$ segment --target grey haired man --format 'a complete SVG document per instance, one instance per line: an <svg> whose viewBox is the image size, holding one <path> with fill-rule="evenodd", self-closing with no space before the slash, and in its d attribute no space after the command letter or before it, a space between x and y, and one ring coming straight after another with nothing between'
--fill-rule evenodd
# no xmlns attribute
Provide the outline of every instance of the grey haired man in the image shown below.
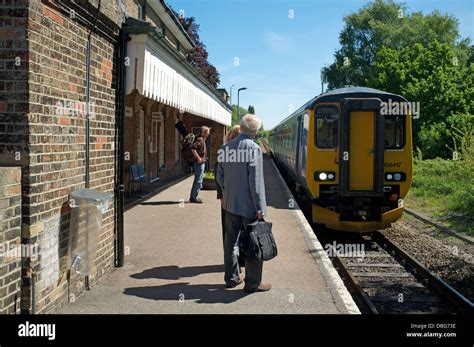
<svg viewBox="0 0 474 347"><path fill-rule="evenodd" d="M224 247L225 281L228 288L236 287L244 281L240 275L238 260L238 242L240 230L257 219L263 219L266 212L266 205L263 169L263 159L260 147L254 140L261 125L260 119L250 113L241 118L240 135L235 139L222 146L218 153L217 181L223 192L225 214L225 236ZM267 291L271 289L271 285L262 283L263 262L250 262L246 260L245 265L245 282L244 291L251 293L259 291Z"/></svg>

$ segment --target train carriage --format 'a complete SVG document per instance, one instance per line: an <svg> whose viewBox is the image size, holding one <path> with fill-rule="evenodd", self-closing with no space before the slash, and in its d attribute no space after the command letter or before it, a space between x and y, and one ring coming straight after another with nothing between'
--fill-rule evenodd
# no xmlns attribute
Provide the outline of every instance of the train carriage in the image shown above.
<svg viewBox="0 0 474 347"><path fill-rule="evenodd" d="M281 122L270 132L269 143L270 150L277 164L281 168L288 180L310 205L311 216L314 223L323 224L328 228L356 232L369 232L387 227L401 217L403 209L402 202L410 187L412 179L412 121L410 113L410 104L401 96L370 88L350 87L329 91L314 98Z"/></svg>

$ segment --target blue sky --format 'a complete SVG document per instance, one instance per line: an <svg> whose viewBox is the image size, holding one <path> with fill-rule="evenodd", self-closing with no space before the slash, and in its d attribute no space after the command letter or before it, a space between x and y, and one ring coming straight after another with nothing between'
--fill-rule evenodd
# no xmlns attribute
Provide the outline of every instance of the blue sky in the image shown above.
<svg viewBox="0 0 474 347"><path fill-rule="evenodd" d="M293 110L298 108L307 101L321 92L320 69L333 61L333 54L339 47L338 36L343 27L343 17L357 10L366 4L366 0L201 0L167 0L176 11L183 10L186 17L194 16L200 27L200 37L207 47L210 62L216 66L221 76L221 88L229 89L234 84L232 103L237 103L237 88L244 87L249 89L240 93L240 104L246 108L250 105L254 106L258 116L262 118L265 129L270 129ZM474 38L474 0L410 0L405 2L410 12L421 11L426 14L436 9L454 15L460 21L460 32L463 37Z"/></svg>

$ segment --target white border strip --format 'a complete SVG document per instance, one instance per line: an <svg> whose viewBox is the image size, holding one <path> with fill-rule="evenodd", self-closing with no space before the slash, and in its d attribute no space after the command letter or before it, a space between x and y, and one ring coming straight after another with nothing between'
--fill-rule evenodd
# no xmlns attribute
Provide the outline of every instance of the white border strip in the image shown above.
<svg viewBox="0 0 474 347"><path fill-rule="evenodd" d="M331 282L334 286L333 295L338 295L344 304L348 314L362 314L353 299L333 265L327 254L320 243L298 205L295 199L279 172L275 164L271 158L270 160L281 184L284 189L288 197L294 201L295 206L293 210L295 218L301 227L301 231L307 242L313 257L323 271L323 275L329 288L332 289Z"/></svg>

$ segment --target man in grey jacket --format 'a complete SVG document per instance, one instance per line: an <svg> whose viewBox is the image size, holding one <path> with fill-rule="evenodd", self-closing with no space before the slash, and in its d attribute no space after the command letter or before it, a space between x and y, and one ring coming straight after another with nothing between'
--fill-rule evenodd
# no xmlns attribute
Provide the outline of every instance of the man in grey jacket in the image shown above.
<svg viewBox="0 0 474 347"><path fill-rule="evenodd" d="M266 206L263 170L263 160L261 150L254 140L261 125L261 121L255 115L247 114L241 120L239 137L222 146L218 152L217 181L223 192L225 214L225 233L224 248L225 280L227 288L232 288L242 283L243 280L240 275L238 261L238 240L240 230L257 219L263 219L266 212ZM269 291L272 285L261 283L262 277L263 262L253 262L245 261L245 283L244 290L250 293L258 291Z"/></svg>

